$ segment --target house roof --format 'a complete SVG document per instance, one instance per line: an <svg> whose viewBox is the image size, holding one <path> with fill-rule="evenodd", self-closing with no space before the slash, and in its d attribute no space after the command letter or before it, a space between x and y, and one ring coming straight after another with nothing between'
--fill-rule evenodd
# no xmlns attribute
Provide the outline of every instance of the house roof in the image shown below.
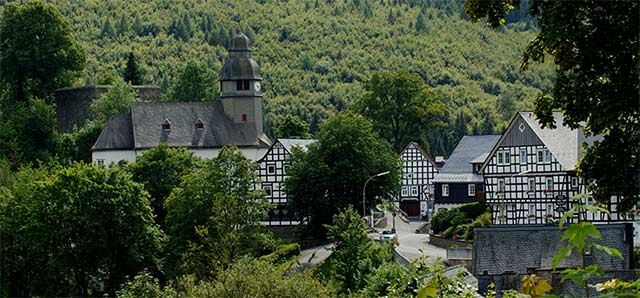
<svg viewBox="0 0 640 298"><path fill-rule="evenodd" d="M92 150L131 149L143 149L157 146L161 143L166 143L172 147L207 148L214 148L232 144L242 147L247 146L268 147L272 143L265 134L257 135L255 123L235 123L225 114L220 102L180 102L178 103L135 103L130 105L130 114L113 117L107 124L100 135ZM197 129L195 125L198 120L203 121L204 129ZM170 130L164 130L162 126L165 121L169 122L171 126Z"/></svg>
<svg viewBox="0 0 640 298"><path fill-rule="evenodd" d="M484 161L487 157L489 152L501 137L498 135L481 135L479 136L464 136L460 141L450 156L446 163L441 169L434 179L434 182L444 182L448 183L463 182L482 182L484 178L480 175L474 174L472 168L472 163L479 163Z"/></svg>
<svg viewBox="0 0 640 298"><path fill-rule="evenodd" d="M536 120L533 112L520 112L519 114L547 147L565 170L573 170L578 162L581 158L584 151L581 145L583 142L592 143L592 138L587 139L584 135L581 129L573 129L563 124L563 114L559 112L553 112L553 116L556 126L554 129L546 128L541 128L539 122Z"/></svg>
<svg viewBox="0 0 640 298"><path fill-rule="evenodd" d="M304 150L311 144L317 142L317 140L313 139L278 139L277 142L279 142L284 146L287 151L291 153L292 148L295 147L299 147Z"/></svg>

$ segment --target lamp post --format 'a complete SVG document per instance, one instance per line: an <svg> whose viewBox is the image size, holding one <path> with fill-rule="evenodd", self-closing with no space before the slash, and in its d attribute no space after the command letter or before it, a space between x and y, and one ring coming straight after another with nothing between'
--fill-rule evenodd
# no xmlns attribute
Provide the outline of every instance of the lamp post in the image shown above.
<svg viewBox="0 0 640 298"><path fill-rule="evenodd" d="M366 187L367 185L373 178L378 177L389 174L391 172L387 171L384 171L386 172L382 172L369 177L366 181L363 187L363 217L367 218L366 217ZM374 219L370 220L373 221L373 220ZM372 217L373 219L373 214Z"/></svg>

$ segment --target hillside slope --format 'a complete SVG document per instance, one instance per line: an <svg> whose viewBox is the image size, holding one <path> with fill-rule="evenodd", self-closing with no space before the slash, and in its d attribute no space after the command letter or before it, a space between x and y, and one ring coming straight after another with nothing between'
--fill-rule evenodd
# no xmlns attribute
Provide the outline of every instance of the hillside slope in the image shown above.
<svg viewBox="0 0 640 298"><path fill-rule="evenodd" d="M518 21L518 15L512 16L512 23L500 30L493 30L466 20L460 1L398 0L330 0L286 1L212 0L208 1L182 0L127 1L123 0L70 0L55 2L58 9L69 18L77 38L85 45L88 58L84 76L78 85L94 83L107 73L121 71L124 67L126 53L134 49L145 72L145 82L167 89L176 71L189 59L205 61L217 74L227 54L225 47L232 33L239 27L253 40L254 57L263 68L267 130L275 126L282 115L289 113L297 114L316 130L322 121L339 110L348 108L363 92L363 84L374 71L405 69L419 73L427 83L442 94L449 108L451 127L432 134L432 154L449 153L463 130L488 133L502 129L516 110L531 109L533 99L541 90L550 90L553 74L552 65L536 65L526 72L519 71L522 50L535 34L529 21ZM464 118L455 129L455 118Z"/></svg>

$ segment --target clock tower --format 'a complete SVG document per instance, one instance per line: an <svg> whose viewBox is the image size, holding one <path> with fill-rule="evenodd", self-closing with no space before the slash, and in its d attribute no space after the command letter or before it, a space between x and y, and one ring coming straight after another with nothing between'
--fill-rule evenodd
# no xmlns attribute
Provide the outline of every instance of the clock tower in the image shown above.
<svg viewBox="0 0 640 298"><path fill-rule="evenodd" d="M261 82L262 78L258 64L251 57L250 39L239 31L238 31L231 41L228 49L229 55L223 66L219 77L222 103L225 114L236 123L244 123L248 125L255 125L258 137L263 134L262 96Z"/></svg>

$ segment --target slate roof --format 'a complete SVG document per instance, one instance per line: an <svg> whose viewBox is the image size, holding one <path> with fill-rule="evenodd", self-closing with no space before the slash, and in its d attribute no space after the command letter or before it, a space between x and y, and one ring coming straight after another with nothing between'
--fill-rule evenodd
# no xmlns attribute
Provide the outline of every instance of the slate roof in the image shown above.
<svg viewBox="0 0 640 298"><path fill-rule="evenodd" d="M144 149L158 146L161 142L173 147L204 148L216 148L232 144L242 147L250 146L263 147L269 147L271 142L265 134L257 135L255 123L234 123L224 112L221 102L182 102L178 103L137 103L131 104L129 114L112 117L101 133L92 150L135 149ZM171 128L168 132L161 128L166 119L171 123ZM200 119L204 124L204 129L197 130L195 124Z"/></svg>
<svg viewBox="0 0 640 298"><path fill-rule="evenodd" d="M563 114L560 112L553 112L553 117L557 128L552 129L546 128L541 128L539 122L536 120L533 112L520 112L519 114L527 123L536 134L547 147L565 170L573 170L578 162L581 158L584 151L580 145L584 142L592 144L596 138L586 138L582 129L573 129L563 124Z"/></svg>
<svg viewBox="0 0 640 298"><path fill-rule="evenodd" d="M311 144L317 142L317 140L313 139L278 139L277 141L281 143L285 148L287 151L291 153L292 148L297 146L304 150Z"/></svg>
<svg viewBox="0 0 640 298"><path fill-rule="evenodd" d="M489 155L487 153L493 148L499 139L501 135L482 135L480 136L464 136L460 141L450 156L446 163L441 169L434 179L434 182L483 182L483 176L473 173L471 162L478 163L479 158L485 158Z"/></svg>

